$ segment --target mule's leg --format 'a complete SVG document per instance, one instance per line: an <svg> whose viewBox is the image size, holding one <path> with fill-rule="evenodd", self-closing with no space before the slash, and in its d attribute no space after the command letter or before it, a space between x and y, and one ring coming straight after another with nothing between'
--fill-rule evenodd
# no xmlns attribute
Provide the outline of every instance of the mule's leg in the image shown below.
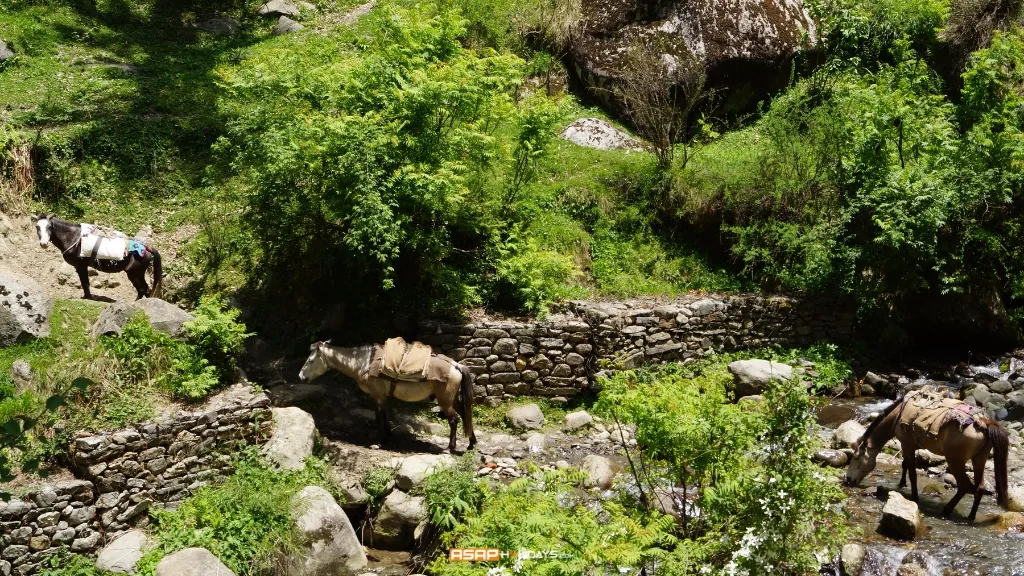
<svg viewBox="0 0 1024 576"><path fill-rule="evenodd" d="M908 471L905 458L902 465L902 474L898 486L899 489L905 488L907 485L907 475Z"/></svg>
<svg viewBox="0 0 1024 576"><path fill-rule="evenodd" d="M91 295L88 272L88 266L83 264L75 267L78 274L84 293L84 299L91 299Z"/></svg>
<svg viewBox="0 0 1024 576"><path fill-rule="evenodd" d="M911 501L918 501L917 473L916 464L916 450L909 450L904 452L904 459L903 464L904 474L910 475L909 477L911 488Z"/></svg>
<svg viewBox="0 0 1024 576"><path fill-rule="evenodd" d="M957 492L942 510L942 517L948 517L952 513L960 501L971 489L971 481L966 472L964 462L946 457L949 472L954 476L957 482Z"/></svg>
<svg viewBox="0 0 1024 576"><path fill-rule="evenodd" d="M149 296L149 289L145 279L145 270L143 269L141 273L130 269L125 271L126 272L130 281L137 291L137 300Z"/></svg>
<svg viewBox="0 0 1024 576"><path fill-rule="evenodd" d="M984 470L988 455L987 448L975 455L972 459L975 477L974 482L974 499L970 513L968 517L968 521L974 521L979 507L982 496L984 493L983 487L984 481Z"/></svg>
<svg viewBox="0 0 1024 576"><path fill-rule="evenodd" d="M378 427L378 431L379 443L384 444L390 436L390 426L388 421L387 406L387 401L385 397L383 400L377 400L376 407L376 420Z"/></svg>
<svg viewBox="0 0 1024 576"><path fill-rule="evenodd" d="M448 452L455 455L457 443L457 429L459 420L459 416L454 408L450 407L445 411L450 427L450 438L448 448Z"/></svg>

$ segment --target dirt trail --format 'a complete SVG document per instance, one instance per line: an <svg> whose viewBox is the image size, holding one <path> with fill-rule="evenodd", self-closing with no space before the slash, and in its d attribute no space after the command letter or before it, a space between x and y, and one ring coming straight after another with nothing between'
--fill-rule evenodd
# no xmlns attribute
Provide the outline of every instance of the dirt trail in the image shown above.
<svg viewBox="0 0 1024 576"><path fill-rule="evenodd" d="M58 249L52 245L41 247L30 218L26 216L12 218L0 213L0 267L31 278L40 283L55 299L74 299L82 297L82 290L75 269L64 262ZM112 301L134 301L137 294L125 274L105 274L90 270L90 282L94 299ZM183 226L172 232L150 235L148 240L162 255L165 278L170 263L174 261L184 243L194 236L197 230L195 226ZM152 271L147 278L152 285Z"/></svg>

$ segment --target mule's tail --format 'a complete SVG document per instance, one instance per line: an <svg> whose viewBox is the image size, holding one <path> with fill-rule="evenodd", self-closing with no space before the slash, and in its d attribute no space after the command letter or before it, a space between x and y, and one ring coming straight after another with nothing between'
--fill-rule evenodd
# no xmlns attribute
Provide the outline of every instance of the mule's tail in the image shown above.
<svg viewBox="0 0 1024 576"><path fill-rule="evenodd" d="M1008 457L1009 441L1007 432L1000 425L993 421L988 421L986 425L986 433L988 441L992 445L994 454L994 466L997 500L999 505L1005 508L1008 504Z"/></svg>
<svg viewBox="0 0 1024 576"><path fill-rule="evenodd" d="M470 440L470 446L475 445L475 436L473 424L474 392L473 379L473 375L469 368L461 364L457 364L462 377L461 379L458 403L462 411L464 433Z"/></svg>
<svg viewBox="0 0 1024 576"><path fill-rule="evenodd" d="M156 298L160 298L161 294L162 272L162 260L161 256L157 250L153 247L152 251L153 255L153 266L154 282L153 287L150 293L151 297Z"/></svg>

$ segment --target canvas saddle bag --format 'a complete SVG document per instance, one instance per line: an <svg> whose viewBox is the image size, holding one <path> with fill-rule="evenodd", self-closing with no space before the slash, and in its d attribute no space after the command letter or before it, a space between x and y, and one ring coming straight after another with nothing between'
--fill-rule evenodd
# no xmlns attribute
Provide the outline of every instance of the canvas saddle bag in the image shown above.
<svg viewBox="0 0 1024 576"><path fill-rule="evenodd" d="M454 363L454 361L441 354L434 355L430 346L417 341L409 343L399 336L388 340L382 345L375 345L369 371L369 376L386 378L397 381L415 382L432 381L445 381Z"/></svg>
<svg viewBox="0 0 1024 576"><path fill-rule="evenodd" d="M89 224L81 223L81 237L79 255L81 257L102 260L121 260L128 255L129 241L126 235L118 231Z"/></svg>
<svg viewBox="0 0 1024 576"><path fill-rule="evenodd" d="M930 437L937 437L942 427L952 420L957 421L961 429L976 422L976 417L980 410L961 401L951 398L940 392L922 391L908 395L908 399L900 419L901 425L910 426L915 435L922 435Z"/></svg>

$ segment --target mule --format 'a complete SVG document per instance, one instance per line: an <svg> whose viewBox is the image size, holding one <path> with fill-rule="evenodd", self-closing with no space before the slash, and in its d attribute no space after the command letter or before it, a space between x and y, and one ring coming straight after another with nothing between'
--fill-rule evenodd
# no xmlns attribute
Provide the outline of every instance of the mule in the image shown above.
<svg viewBox="0 0 1024 576"><path fill-rule="evenodd" d="M137 299L153 296L158 297L162 278L162 267L161 256L157 250L147 245L145 256L140 256L135 252L129 252L127 256L119 260L103 260L80 256L81 234L81 225L59 219L54 215L42 215L32 216L41 247L46 247L51 243L60 250L64 260L76 269L86 299L92 299L87 271L90 267L105 273L125 272L137 292ZM152 289L148 286L145 275L152 264L154 280Z"/></svg>
<svg viewBox="0 0 1024 576"><path fill-rule="evenodd" d="M903 412L906 405L914 397L906 396L897 400L872 422L854 447L854 452L845 474L845 483L850 486L856 486L875 468L877 455L889 440L895 437L899 440L903 454L903 475L909 475L913 502L918 500L916 461L916 450L925 449L946 458L948 469L957 481L957 492L942 510L942 517L948 517L966 494L973 493L974 499L968 520L975 520L983 492L984 470L990 451L994 453L996 492L998 504L1006 509L1008 502L1008 473L1007 466L1009 442L1007 432L996 422L986 417L976 418L975 424L962 428L956 420L950 418L934 437L924 434L915 434L912 423L904 421ZM973 483L967 474L966 463L969 459L972 463L974 472Z"/></svg>
<svg viewBox="0 0 1024 576"><path fill-rule="evenodd" d="M332 369L354 380L359 388L376 402L375 417L381 443L385 442L392 432L388 419L387 400L389 396L408 402L421 402L433 396L449 422L450 428L449 452L455 453L458 420L461 415L464 433L469 439L469 451L477 444L472 419L474 400L473 377L468 368L454 361L445 381L411 381L395 380L385 377L370 377L370 370L374 346L340 347L321 341L310 345L310 353L299 374L300 383L310 382Z"/></svg>

